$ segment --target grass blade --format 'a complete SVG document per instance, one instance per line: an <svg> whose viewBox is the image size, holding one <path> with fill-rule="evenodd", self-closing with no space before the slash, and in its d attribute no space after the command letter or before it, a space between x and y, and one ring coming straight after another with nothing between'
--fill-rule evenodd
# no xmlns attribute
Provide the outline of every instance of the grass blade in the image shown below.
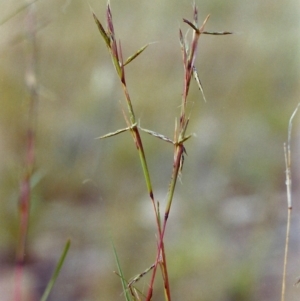
<svg viewBox="0 0 300 301"><path fill-rule="evenodd" d="M117 253L115 246L112 239L111 239L113 250L114 255L118 270L118 274L120 275L121 282L124 295L127 301L132 301L132 299L129 293L128 292L127 288L127 284L124 277L123 272L121 268L120 262Z"/></svg>
<svg viewBox="0 0 300 301"><path fill-rule="evenodd" d="M46 301L52 289L59 274L61 270L63 264L65 260L67 254L70 247L71 242L70 239L69 239L66 244L61 256L58 262L50 280L48 284L40 301Z"/></svg>
<svg viewBox="0 0 300 301"><path fill-rule="evenodd" d="M141 48L133 55L129 57L123 65L124 66L125 66L131 62L132 61L146 49L149 45L150 44L147 44Z"/></svg>
<svg viewBox="0 0 300 301"><path fill-rule="evenodd" d="M194 65L193 67L193 74L198 86L200 91L201 91L202 96L204 100L204 102L207 102L206 99L204 92L203 87L201 82L197 71Z"/></svg>
<svg viewBox="0 0 300 301"><path fill-rule="evenodd" d="M233 32L226 31L220 32L211 32L203 31L202 34L215 35L226 35L233 34Z"/></svg>
<svg viewBox="0 0 300 301"><path fill-rule="evenodd" d="M114 132L109 133L99 137L94 138L96 139L102 139L114 136L129 130L132 130L133 127L136 126L136 123L131 126L121 129L118 130Z"/></svg>
<svg viewBox="0 0 300 301"><path fill-rule="evenodd" d="M140 130L149 134L160 139L170 143L173 144L175 143L169 138L163 135L153 131L139 127Z"/></svg>

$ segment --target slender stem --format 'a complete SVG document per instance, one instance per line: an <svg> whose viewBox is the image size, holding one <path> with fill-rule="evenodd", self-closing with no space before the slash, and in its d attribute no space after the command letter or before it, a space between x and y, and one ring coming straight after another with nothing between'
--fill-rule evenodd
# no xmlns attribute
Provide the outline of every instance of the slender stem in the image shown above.
<svg viewBox="0 0 300 301"><path fill-rule="evenodd" d="M281 296L281 301L283 301L285 300L286 282L287 269L288 253L289 239L290 233L290 229L291 219L292 207L288 208L287 217L287 224L286 233L285 250L284 254L283 273L282 285Z"/></svg>
<svg viewBox="0 0 300 301"><path fill-rule="evenodd" d="M36 34L36 17L35 4L33 4L28 6L28 11L26 19L27 34L30 48L29 53L27 69L25 79L27 87L29 91L30 98L28 116L27 139L25 170L23 177L20 183L19 210L20 219L18 239L16 254L15 283L15 289L14 300L17 301L21 300L21 290L25 257L25 251L28 232L30 211L31 185L31 178L33 171L35 159L35 150L37 111L38 99L38 90L36 77L37 57Z"/></svg>
<svg viewBox="0 0 300 301"><path fill-rule="evenodd" d="M147 188L152 204L155 214L156 221L159 240L159 246L156 260L154 268L154 272L152 275L152 280L148 291L148 295L152 296L153 287L157 266L159 262L161 256L160 255L162 252L162 263L163 267L162 271L165 284L165 289L168 299L166 300L171 301L169 283L167 270L165 249L164 246L159 213L155 201L153 189L146 158L141 137L137 126L133 126L136 122L135 116L132 104L126 83L125 78L125 71L123 63L122 52L121 45L119 50L121 60L119 64L121 65L120 79L125 96L129 113L130 115L130 120L132 127L131 133L136 145L138 151L143 172L146 183Z"/></svg>
<svg viewBox="0 0 300 301"><path fill-rule="evenodd" d="M281 301L285 301L286 279L287 272L288 250L289 246L290 226L291 222L292 204L292 194L291 189L292 189L291 166L291 143L292 123L293 119L295 116L299 108L300 104L299 102L296 108L292 114L289 121L288 132L288 139L287 146L285 142L284 145L284 152L286 171L286 180L287 202L287 225L286 232L285 249L284 253L283 272L282 286L281 295Z"/></svg>
<svg viewBox="0 0 300 301"><path fill-rule="evenodd" d="M132 131L131 129L132 136L137 148L145 180L148 192L155 212L156 220L159 229L160 230L158 213L155 201L150 174L149 171L146 158L144 149L141 137L139 131L138 127L136 125L136 120L131 101L126 84L122 83L122 86L126 99L130 116L131 125L135 125L135 126L132 126ZM124 76L125 76L124 70L123 72Z"/></svg>
<svg viewBox="0 0 300 301"><path fill-rule="evenodd" d="M164 216L164 220L162 230L159 237L159 241L158 250L156 258L155 265L152 274L149 291L146 300L150 301L152 297L153 286L155 278L158 263L161 257L162 257L163 272L165 276L164 278L165 284L166 300L171 301L170 288L169 284L167 268L164 249L163 251L164 244L163 242L167 223L173 199L175 189L180 168L182 158L184 150L183 141L185 140L185 136L189 120L186 117L186 107L190 84L193 72L193 68L196 55L197 46L200 35L204 28L209 16L205 20L200 30L195 31L193 35L191 50L190 54L187 55L185 46L183 46L184 76L184 86L182 100L180 117L179 130L175 129L175 151L172 175L167 198L167 203ZM195 24L197 21L197 10L195 6L194 11L194 18Z"/></svg>

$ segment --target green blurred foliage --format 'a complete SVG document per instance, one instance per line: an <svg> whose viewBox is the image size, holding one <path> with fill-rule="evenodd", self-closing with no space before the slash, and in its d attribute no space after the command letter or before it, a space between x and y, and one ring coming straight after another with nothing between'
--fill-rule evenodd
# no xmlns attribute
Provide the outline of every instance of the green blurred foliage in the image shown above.
<svg viewBox="0 0 300 301"><path fill-rule="evenodd" d="M287 140L287 126L289 118L299 99L298 48L299 10L297 1L197 1L200 23L209 12L211 17L207 25L209 31L234 31L232 36L201 36L196 64L208 103L204 102L195 83L190 93L191 120L189 129L195 136L186 143L187 154L182 179L178 186L166 236L166 246L174 300L273 300L279 298L284 241L285 199L283 142ZM61 275L50 300L123 300L119 278L111 272L116 269L110 238L114 240L126 277L131 278L153 263L156 251L155 222L134 143L128 132L103 141L94 138L126 126L122 112L126 107L123 94L105 45L92 18L89 4L101 21L105 24L106 1L54 0L48 1L35 1L37 22L37 79L39 87L39 104L37 120L37 143L28 250L28 277L34 280L32 288L37 296L49 278L66 239L71 238L72 246ZM179 27L188 31L181 18L192 19L192 1L169 0L161 1L143 1L126 0L111 2L116 33L122 44L125 59L147 43L153 43L125 69L127 82L137 117L143 127L173 137L175 119L178 115L183 83L183 69L178 34ZM29 95L25 82L26 70L31 49L25 22L27 10L19 1L3 2L0 17L0 99L1 103L0 118L0 198L0 265L9 270L13 267L18 222L17 207L20 180L24 169ZM148 135L142 135L156 196L163 208L171 172L173 151L172 146ZM296 291L291 284L300 273L291 262L287 300L296 300ZM154 300L162 300L162 287L158 282ZM299 250L296 239L289 259L296 261L294 254ZM138 286L146 292L146 275Z"/></svg>

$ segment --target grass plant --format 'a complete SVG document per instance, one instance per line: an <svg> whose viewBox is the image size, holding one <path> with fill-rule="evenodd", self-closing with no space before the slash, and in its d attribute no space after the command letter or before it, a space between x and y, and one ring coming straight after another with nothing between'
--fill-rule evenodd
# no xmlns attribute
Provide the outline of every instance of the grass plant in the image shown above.
<svg viewBox="0 0 300 301"><path fill-rule="evenodd" d="M92 13L95 22L109 52L122 90L126 101L127 111L123 110L123 114L126 126L122 128L101 136L101 139L112 137L129 131L136 147L142 170L148 195L153 209L153 222L156 226L156 234L157 240L154 246L155 252L153 260L146 269L130 279L125 279L124 273L117 249L112 241L114 255L117 268L116 274L120 277L124 298L128 301L145 300L149 301L154 299L155 285L158 281L162 282L164 290L163 296L164 300L169 301L173 300L167 257L165 236L174 198L175 190L182 173L184 162L187 152L185 144L192 136L188 131L194 101L189 100L189 95L192 78L193 77L205 103L206 99L199 75L195 67L199 39L203 34L216 35L225 35L233 33L228 31L218 32L207 32L205 27L209 19L209 14L199 27L198 20L198 11L195 4L193 8L193 20L182 19L192 33L186 35L179 29L179 40L182 53L183 71L183 88L181 100L177 102L180 108L179 116L175 117L174 134L172 138L166 136L160 133L141 127L135 112L134 105L129 90L126 74L126 67L146 50L150 44L144 45L131 56L126 59L123 57L122 44L118 39L115 31L110 3L106 10L106 29L94 13ZM27 67L25 79L29 97L28 108L28 121L26 129L26 151L23 172L20 182L20 188L18 208L19 214L19 224L16 254L14 293L14 301L22 301L22 281L24 270L26 247L29 226L33 176L35 172L35 165L36 139L39 97L39 89L37 75L37 60L38 54L36 40L35 0L24 6L19 10L27 9L27 26L26 30L28 41L28 48ZM157 199L153 187L146 154L142 138L143 132L168 143L173 149L172 171L170 176L169 185L166 189L166 204L163 208ZM287 208L287 223L282 278L281 301L285 301L288 253L292 209L291 146L292 123L299 107L299 104L290 118L288 130L288 139L284 147L286 174ZM70 240L68 240L41 300L46 301L61 270L70 246ZM146 274L150 274L150 280L145 293L137 288L137 282ZM0 23L0 25L8 20L4 19ZM160 271L161 279L157 279Z"/></svg>
<svg viewBox="0 0 300 301"><path fill-rule="evenodd" d="M29 96L27 122L26 135L26 150L23 175L20 181L19 204L18 202L19 216L19 221L18 238L16 250L15 276L13 301L19 301L23 300L22 290L23 286L23 278L25 262L25 258L29 226L32 191L34 184L35 167L36 147L36 139L38 112L39 94L39 89L37 75L37 62L38 52L36 40L36 7L33 1L20 9L20 10L27 9L26 18L26 33L28 41L28 47L27 68L25 77L25 81L28 91ZM52 276L41 298L41 301L46 301L51 291L60 272L71 244L71 240L68 240L62 253L61 257L58 261ZM19 12L18 10L14 15Z"/></svg>
<svg viewBox="0 0 300 301"><path fill-rule="evenodd" d="M190 43L187 42L181 30L179 30L179 37L182 53L184 72L184 80L182 97L180 105L181 110L178 118L175 119L175 127L173 140L163 135L150 130L141 128L138 123L135 114L132 102L127 85L125 67L141 54L149 45L145 45L134 54L124 61L121 41L118 41L115 32L110 4L108 2L106 13L107 30L93 12L93 16L102 37L110 53L113 65L115 69L125 96L128 111L127 114L123 111L124 118L127 125L126 127L99 137L100 138L106 138L114 136L129 130L137 149L145 180L149 198L152 204L157 230L157 249L154 264L147 271L152 271L152 275L145 298L145 300L149 301L153 298L154 284L157 273L157 268L159 267L162 277L164 289L164 297L166 301L171 301L171 292L164 238L175 192L176 185L182 171L186 149L184 144L192 135L187 133L191 113L188 109L188 97L192 78L194 77L202 94L205 101L206 101L200 79L195 67L195 63L199 39L202 34L222 35L231 34L231 32L208 32L204 30L210 15L208 15L201 26L198 25L198 11L195 3L193 10L193 21L182 19L193 31L192 37ZM172 144L174 153L172 174L167 192L167 200L163 215L161 217L159 202L156 200L147 163L145 152L141 136L142 131ZM127 290L124 285L123 273L114 247L115 255L119 272L121 279L126 300L141 300L140 294L133 287L134 281L129 282L127 286L132 294L128 295ZM144 272L135 277L136 281L147 272Z"/></svg>

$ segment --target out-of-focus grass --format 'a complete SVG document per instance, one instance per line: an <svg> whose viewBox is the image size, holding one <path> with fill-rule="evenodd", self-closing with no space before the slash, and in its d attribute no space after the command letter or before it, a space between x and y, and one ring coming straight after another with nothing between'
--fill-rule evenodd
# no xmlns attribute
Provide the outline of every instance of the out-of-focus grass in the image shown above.
<svg viewBox="0 0 300 301"><path fill-rule="evenodd" d="M227 37L201 36L197 66L208 102L204 103L196 85L192 88L190 101L195 101L191 127L196 135L187 145L187 153L183 174L183 185L179 185L166 239L170 244L167 248L175 299L199 300L200 296L205 299L273 300L279 296L284 242L281 226L285 214L283 142L286 138L287 121L297 101L298 65L297 40L299 25L298 3L291 1L226 1L197 1L201 18L211 13L207 30L232 30L237 34ZM124 269L129 279L153 263L155 242L152 211L147 199L141 169L128 133L106 141L93 140L98 136L124 126L121 109L125 104L108 55L91 15L88 4L82 1L41 1L37 1L37 14L40 27L38 33L38 80L40 87L40 100L38 121L36 173L44 175L33 190L32 219L29 236L29 271L32 278L42 280L37 285L44 285L53 260L59 256L61 241L70 236L74 242L60 280L53 293L54 300L117 299L121 290L117 277L113 275L114 263L108 232L110 228ZM176 1L112 1L115 25L126 57L148 42L155 42L127 70L127 81L141 126L172 136L175 114L178 110L183 85L181 55L178 37L178 27L185 28L180 19L190 16L191 2ZM26 61L26 41L23 10L0 27L0 100L1 104L0 117L0 198L0 254L2 267L12 259L16 235L18 183L23 166L25 147L25 132L28 97L24 81ZM155 189L161 191L160 202L164 201L171 168L173 149L145 134L144 142ZM2 5L0 21L18 9L19 1L10 1ZM104 15L105 4L97 1L89 1L98 16ZM293 268L290 273L290 283L298 274ZM290 286L287 290L291 301L295 289ZM127 218L136 215L135 221Z"/></svg>

